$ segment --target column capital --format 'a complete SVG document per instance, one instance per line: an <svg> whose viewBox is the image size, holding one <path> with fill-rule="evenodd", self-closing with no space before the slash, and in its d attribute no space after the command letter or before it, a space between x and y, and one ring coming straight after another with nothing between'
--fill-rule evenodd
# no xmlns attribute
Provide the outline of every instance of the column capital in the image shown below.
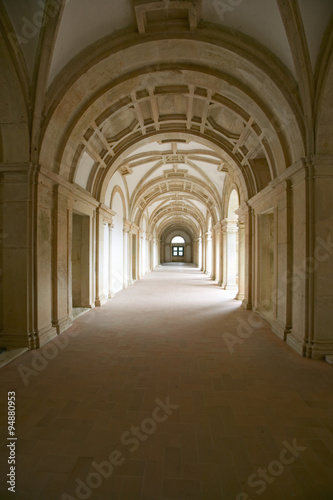
<svg viewBox="0 0 333 500"><path fill-rule="evenodd" d="M125 233L129 233L131 228L131 223L128 221L124 219L123 222L123 232Z"/></svg>
<svg viewBox="0 0 333 500"><path fill-rule="evenodd" d="M238 220L225 218L221 222L222 227L224 231L231 231L235 229L237 229Z"/></svg>
<svg viewBox="0 0 333 500"><path fill-rule="evenodd" d="M238 215L239 219L243 217L247 214L252 210L252 207L246 202L242 202L239 207L239 208L235 210L236 215Z"/></svg>
<svg viewBox="0 0 333 500"><path fill-rule="evenodd" d="M108 222L112 223L114 215L116 215L116 212L111 209L103 203L100 203L96 210L97 214L101 215L106 222Z"/></svg>

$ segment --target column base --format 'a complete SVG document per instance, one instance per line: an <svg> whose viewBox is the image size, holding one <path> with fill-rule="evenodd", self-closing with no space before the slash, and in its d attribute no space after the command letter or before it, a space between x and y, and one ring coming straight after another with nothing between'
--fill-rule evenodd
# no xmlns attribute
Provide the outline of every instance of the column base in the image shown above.
<svg viewBox="0 0 333 500"><path fill-rule="evenodd" d="M242 307L247 310L252 310L252 303L246 299L244 298L242 302Z"/></svg>
<svg viewBox="0 0 333 500"><path fill-rule="evenodd" d="M240 301L243 301L244 297L244 293L237 293L236 295L236 299Z"/></svg>
<svg viewBox="0 0 333 500"><path fill-rule="evenodd" d="M57 334L59 334L66 330L67 329L72 325L72 319L67 315L62 318L52 323L52 326L56 328Z"/></svg>
<svg viewBox="0 0 333 500"><path fill-rule="evenodd" d="M9 350L22 348L33 349L34 347L36 336L36 332L5 332L5 331L0 334L0 345L5 348Z"/></svg>
<svg viewBox="0 0 333 500"><path fill-rule="evenodd" d="M306 343L302 337L295 332L295 331L291 330L290 335L289 333L286 339L287 346L288 345L299 354L302 356L306 356Z"/></svg>
<svg viewBox="0 0 333 500"><path fill-rule="evenodd" d="M291 328L283 323L279 320L274 320L271 325L272 331L275 334L281 339L286 342L287 337L290 333L291 332Z"/></svg>
<svg viewBox="0 0 333 500"><path fill-rule="evenodd" d="M106 303L107 302L107 298L106 294L103 294L103 295L95 300L95 305L96 307L100 307Z"/></svg>
<svg viewBox="0 0 333 500"><path fill-rule="evenodd" d="M237 285L230 284L226 284L225 289L228 290L238 290L238 289Z"/></svg>
<svg viewBox="0 0 333 500"><path fill-rule="evenodd" d="M40 348L51 340L57 337L57 331L55 327L53 326L48 326L38 331L36 335L37 339L35 340L37 340L35 348Z"/></svg>
<svg viewBox="0 0 333 500"><path fill-rule="evenodd" d="M54 326L50 325L37 331L23 333L19 332L15 332L9 333L3 332L0 337L0 341L2 345L8 349L27 348L31 350L40 348L48 342L56 337L57 337L57 330Z"/></svg>
<svg viewBox="0 0 333 500"><path fill-rule="evenodd" d="M312 341L307 343L306 350L306 356L309 358L316 360L322 360L326 358L326 356L328 357L333 355L333 344L332 340L328 341L324 341L317 340L319 341Z"/></svg>

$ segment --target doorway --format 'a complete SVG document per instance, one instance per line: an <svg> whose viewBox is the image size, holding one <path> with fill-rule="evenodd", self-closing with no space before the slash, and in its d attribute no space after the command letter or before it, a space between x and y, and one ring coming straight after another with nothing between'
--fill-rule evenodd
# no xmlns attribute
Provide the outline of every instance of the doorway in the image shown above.
<svg viewBox="0 0 333 500"><path fill-rule="evenodd" d="M172 258L172 262L185 262L185 242L184 238L180 236L177 236L172 239L171 244Z"/></svg>
<svg viewBox="0 0 333 500"><path fill-rule="evenodd" d="M84 308L91 307L89 297L89 249L90 243L89 232L90 220L89 216L73 213L72 238L72 308Z"/></svg>

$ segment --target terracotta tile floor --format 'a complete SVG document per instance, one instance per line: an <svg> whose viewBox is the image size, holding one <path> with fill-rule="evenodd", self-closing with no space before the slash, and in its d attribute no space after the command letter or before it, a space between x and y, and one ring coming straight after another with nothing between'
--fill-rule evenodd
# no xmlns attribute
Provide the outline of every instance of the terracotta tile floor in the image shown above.
<svg viewBox="0 0 333 500"><path fill-rule="evenodd" d="M1 443L7 443L6 412L7 391L16 391L16 495L7 492L4 477L8 472L8 449L1 447L1 499L36 500L70 499L115 500L201 499L206 500L292 499L333 500L333 367L323 361L312 361L299 356L273 334L265 322L252 312L242 310L231 292L223 291L195 268L165 265L120 293L103 307L80 316L69 330L37 352L28 352L2 368L1 417Z"/></svg>

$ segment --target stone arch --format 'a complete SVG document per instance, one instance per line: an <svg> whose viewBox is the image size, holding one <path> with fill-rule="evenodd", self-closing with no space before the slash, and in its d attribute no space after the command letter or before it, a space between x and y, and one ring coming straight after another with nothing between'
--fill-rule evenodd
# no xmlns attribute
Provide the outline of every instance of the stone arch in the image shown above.
<svg viewBox="0 0 333 500"><path fill-rule="evenodd" d="M238 218L237 214L235 212L239 207L239 196L238 191L236 185L233 185L229 195L228 208L227 215L228 219L233 219Z"/></svg>
<svg viewBox="0 0 333 500"><path fill-rule="evenodd" d="M125 286L128 286L125 282L125 277L124 246L124 222L126 211L126 207L124 197L122 191L119 186L115 186L112 193L111 200L111 209L116 213L113 217L112 242L112 268L111 277L112 283L111 290L111 294L115 294Z"/></svg>
<svg viewBox="0 0 333 500"><path fill-rule="evenodd" d="M228 211L229 213L229 208L230 198L233 191L237 192L238 203L239 207L243 202L247 201L245 197L241 188L238 183L238 180L235 175L231 172L226 179L223 187L222 196L222 220L229 218Z"/></svg>
<svg viewBox="0 0 333 500"><path fill-rule="evenodd" d="M164 230L161 235L161 254L162 262L192 262L193 258L192 252L193 238L190 232L186 228L178 227L169 227ZM183 256L173 256L173 246L180 247L184 247ZM172 239L176 236L181 236L184 240L184 244L173 244Z"/></svg>
<svg viewBox="0 0 333 500"><path fill-rule="evenodd" d="M87 73L81 74L78 62L72 64L78 71L65 87L65 94L57 93L53 87L48 95L51 99L47 108L49 112L44 125L44 140L40 158L41 164L47 163L45 154L54 158L53 168L61 164L61 174L67 177L77 151L79 137L83 135L89 139L89 134L94 132L91 123L98 118L99 126L107 116L98 115L98 107L103 113L110 112L110 92L119 95L120 99L127 99L119 94L123 86L124 77L141 87L152 74L155 81L163 68L175 75L174 67L176 63L170 64L171 50L174 60L182 46L181 60L188 58L188 64L183 64L182 79L187 82L186 71L216 82L223 86L232 85L236 96L235 109L252 109L257 108L256 129L259 135L266 130L268 139L263 146L268 152L268 161L280 170L289 166L292 161L299 158L304 150L302 139L301 120L297 113L298 105L293 100L293 94L283 87L291 85L290 76L286 77L285 82L278 75L282 68L273 68L274 64L265 55L258 52L256 61L245 58L245 45L242 43L242 51L238 52L234 49L228 52L219 44L214 48L226 57L226 65L220 72L211 56L211 46L199 32L196 40L175 40L178 46L168 45L163 61L156 61L156 45L161 45L163 37L153 43L148 38L140 42L140 54L144 56L138 65L138 58L133 56L137 46L124 47L121 59L125 74L116 73L113 82L104 80L109 74L105 67L122 67L118 63L120 55L116 48L111 49L107 45L103 45L105 52L98 55L94 61L87 55L90 62L85 67ZM235 58L245 72L233 74L230 68L236 65L227 64L230 57ZM257 87L254 82L249 83L244 75L249 73L250 69L258 76ZM99 185L96 191L97 200L104 200L100 188L101 176L97 176ZM203 50L205 58L199 64L193 54ZM53 128L62 129L64 134L58 140ZM250 175L248 181L255 189L255 179ZM273 100L277 103L274 109L269 109L269 105ZM83 92L86 96L85 102L79 100ZM92 79L99 82L99 86L91 85ZM251 173L250 168L243 171L245 176ZM259 97L257 88L264 89ZM64 115L64 108L70 111ZM288 127L288 134L286 134L286 122ZM224 99L224 105L229 100ZM128 57L123 56L128 52Z"/></svg>
<svg viewBox="0 0 333 500"><path fill-rule="evenodd" d="M125 220L127 217L127 211L126 200L122 189L118 186L118 185L114 187L111 194L110 207L112 210L114 198L117 192L119 194L122 201L124 218Z"/></svg>
<svg viewBox="0 0 333 500"><path fill-rule="evenodd" d="M315 105L315 131L316 153L322 155L326 154L333 155L333 66L333 22L332 20L328 27L326 35L323 40L320 58L321 63L318 72L319 90Z"/></svg>
<svg viewBox="0 0 333 500"><path fill-rule="evenodd" d="M0 50L1 54L0 63L0 71L1 75L0 84L0 118L1 116L0 131L1 144L0 151L0 162L5 163L28 163L30 160L30 143L29 120L28 112L24 88L25 82L21 81L23 77L19 77L8 49L5 43L4 38L0 37ZM20 145L19 149L17 146L18 142Z"/></svg>

